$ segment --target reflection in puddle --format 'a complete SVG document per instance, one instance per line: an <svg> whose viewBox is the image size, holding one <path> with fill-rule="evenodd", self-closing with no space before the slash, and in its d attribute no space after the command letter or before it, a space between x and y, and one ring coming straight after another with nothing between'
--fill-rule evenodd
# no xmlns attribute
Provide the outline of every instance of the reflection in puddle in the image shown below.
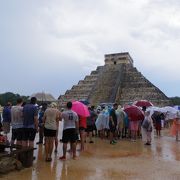
<svg viewBox="0 0 180 180"><path fill-rule="evenodd" d="M180 159L180 151L179 153L180 144L173 139L168 137L161 137L163 138L156 139L152 146L146 146L139 140L136 142L131 142L127 140L120 140L117 144L113 146L109 144L107 140L103 140L95 139L95 143L91 144L87 143L85 152L81 153L78 151L79 156L77 160L71 160L69 152L68 154L67 161L63 162L57 159L62 153L62 144L59 144L58 154L53 153L53 159L50 163L45 162L44 155L44 146L40 144L35 152L36 160L35 160L32 168L25 169L19 172L13 172L3 176L3 178L8 180L12 179L29 180L36 180L65 179L69 180L74 179L82 180L107 179L149 179L156 179L156 177L160 177L160 179L171 179L171 177L176 177L176 179L180 179L180 175L179 171L178 166Z"/></svg>

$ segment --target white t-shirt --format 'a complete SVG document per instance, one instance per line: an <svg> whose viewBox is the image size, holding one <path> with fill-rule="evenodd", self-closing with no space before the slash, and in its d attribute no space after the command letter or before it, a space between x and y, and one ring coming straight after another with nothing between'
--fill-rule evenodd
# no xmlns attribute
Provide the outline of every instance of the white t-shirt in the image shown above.
<svg viewBox="0 0 180 180"><path fill-rule="evenodd" d="M62 118L64 121L63 130L72 128L76 128L76 122L78 121L78 117L77 113L71 110L66 110L68 111L64 111L62 114Z"/></svg>
<svg viewBox="0 0 180 180"><path fill-rule="evenodd" d="M11 109L11 124L13 129L19 128L23 128L23 107L16 105L18 106L13 106Z"/></svg>

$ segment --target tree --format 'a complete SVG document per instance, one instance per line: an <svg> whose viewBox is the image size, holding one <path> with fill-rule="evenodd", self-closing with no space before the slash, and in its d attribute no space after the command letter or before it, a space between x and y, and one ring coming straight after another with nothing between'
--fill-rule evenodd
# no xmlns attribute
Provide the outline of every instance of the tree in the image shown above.
<svg viewBox="0 0 180 180"><path fill-rule="evenodd" d="M177 97L172 97L170 98L172 102L172 103L175 107L175 105L180 105L180 97L179 97L175 96Z"/></svg>
<svg viewBox="0 0 180 180"><path fill-rule="evenodd" d="M15 105L18 98L21 97L23 100L24 101L26 102L28 98L28 96L20 96L19 94L15 94L11 92L5 92L7 93L0 94L0 105L4 106L8 103L6 102L10 102L14 105Z"/></svg>

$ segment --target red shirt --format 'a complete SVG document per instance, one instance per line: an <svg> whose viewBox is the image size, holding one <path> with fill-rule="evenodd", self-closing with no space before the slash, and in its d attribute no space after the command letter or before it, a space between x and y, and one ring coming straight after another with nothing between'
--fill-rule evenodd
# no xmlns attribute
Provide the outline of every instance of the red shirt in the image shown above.
<svg viewBox="0 0 180 180"><path fill-rule="evenodd" d="M79 127L87 128L87 121L86 123L87 118L85 117L81 117L80 115L79 120Z"/></svg>

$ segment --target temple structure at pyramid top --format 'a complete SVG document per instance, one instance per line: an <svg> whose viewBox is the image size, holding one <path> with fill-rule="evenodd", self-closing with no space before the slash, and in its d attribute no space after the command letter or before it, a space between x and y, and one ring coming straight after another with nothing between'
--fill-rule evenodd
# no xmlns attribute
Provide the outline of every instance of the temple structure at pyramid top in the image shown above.
<svg viewBox="0 0 180 180"><path fill-rule="evenodd" d="M128 52L124 52L126 53L121 53L109 54L105 55L105 64L107 65L111 65L115 64L113 65L119 64L123 64L121 63L128 64L132 64L133 66L133 60L129 54Z"/></svg>
<svg viewBox="0 0 180 180"><path fill-rule="evenodd" d="M143 99L151 101L155 106L161 106L170 105L170 101L168 97L158 88L154 85L148 80L135 68L133 64L133 60L128 52L122 52L124 53L109 54L105 55L105 66L98 66L96 70L92 71L90 75L87 75L84 79L79 81L77 85L75 85L63 95L60 95L58 99L60 106L65 106L68 101L81 100L85 100L89 101L92 105L97 105L101 103L112 103L116 102L122 105L131 103L132 102Z"/></svg>

